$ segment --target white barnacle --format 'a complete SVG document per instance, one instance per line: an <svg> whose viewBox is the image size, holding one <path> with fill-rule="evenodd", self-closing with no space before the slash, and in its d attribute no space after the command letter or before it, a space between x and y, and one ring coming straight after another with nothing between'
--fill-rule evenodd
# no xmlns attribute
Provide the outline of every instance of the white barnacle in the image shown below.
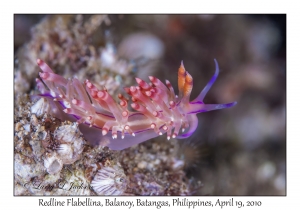
<svg viewBox="0 0 300 210"><path fill-rule="evenodd" d="M73 125L63 125L57 128L54 133L54 138L61 141L68 143L71 142L73 142L77 139L75 138L79 138L80 133L79 132L76 123L73 123Z"/></svg>
<svg viewBox="0 0 300 210"><path fill-rule="evenodd" d="M127 185L127 181L128 182L123 170L119 164L113 166L103 167L99 170L98 171L93 180L91 183L91 185L94 191L99 195L122 195L126 189Z"/></svg>
<svg viewBox="0 0 300 210"><path fill-rule="evenodd" d="M57 156L56 152L52 152L54 153L50 153L46 154L46 156L44 160L44 165L47 170L48 173L51 174L55 174L61 171L63 166L63 163L61 159Z"/></svg>
<svg viewBox="0 0 300 210"><path fill-rule="evenodd" d="M72 147L72 145L68 144L60 144L57 150L57 152L61 160L62 160L64 164L71 164L77 160L73 159L73 152L74 154Z"/></svg>
<svg viewBox="0 0 300 210"><path fill-rule="evenodd" d="M74 124L63 125L57 128L54 133L54 138L61 143L59 147L58 148L57 152L60 158L63 162L63 164L71 164L80 159L84 146L84 141L80 134L76 125L76 123L72 123Z"/></svg>
<svg viewBox="0 0 300 210"><path fill-rule="evenodd" d="M31 113L36 114L36 116L40 116L49 111L50 110L50 106L48 101L44 98L42 98L38 100L31 108Z"/></svg>

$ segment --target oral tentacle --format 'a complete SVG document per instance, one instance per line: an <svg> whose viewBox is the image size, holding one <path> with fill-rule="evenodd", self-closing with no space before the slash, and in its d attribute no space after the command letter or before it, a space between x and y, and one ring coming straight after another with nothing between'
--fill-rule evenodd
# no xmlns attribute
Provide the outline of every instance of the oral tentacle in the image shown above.
<svg viewBox="0 0 300 210"><path fill-rule="evenodd" d="M219 67L218 63L216 59L214 59L215 65L215 69L216 67L215 73L209 82L204 88L201 92L192 102L192 103L196 102L203 101L203 100L207 93L210 89L216 80L218 76L219 72Z"/></svg>
<svg viewBox="0 0 300 210"><path fill-rule="evenodd" d="M195 114L205 112L216 110L227 108L229 108L237 104L237 102L231 102L233 103L221 104L199 104L201 103L190 104L190 106L187 114Z"/></svg>

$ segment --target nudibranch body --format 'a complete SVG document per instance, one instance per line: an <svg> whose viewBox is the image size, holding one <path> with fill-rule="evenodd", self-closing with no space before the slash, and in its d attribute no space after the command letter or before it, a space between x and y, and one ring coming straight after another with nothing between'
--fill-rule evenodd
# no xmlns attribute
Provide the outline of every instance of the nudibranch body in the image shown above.
<svg viewBox="0 0 300 210"><path fill-rule="evenodd" d="M217 61L215 60L216 69L215 73L209 82L198 96L194 100L190 101L190 97L193 85L193 77L186 71L182 62L178 71L178 84L179 92L177 96L172 86L167 79L165 83L152 76L148 76L151 82L148 83L136 77L137 86L132 86L125 89L131 100L120 94L118 96L121 102L117 103L105 88L99 88L94 84L87 80L83 84L77 79L66 79L54 73L50 67L43 61L38 58L37 62L42 71L40 74L41 80L37 79L37 85L41 93L40 95L48 99L53 106L52 113L58 117L62 117L60 110L62 110L67 114L73 116L79 124L79 128L87 140L94 144L99 144L103 146L107 146L113 150L121 150L155 137L159 135L167 134L167 139L174 138L186 138L192 135L197 128L198 122L197 113L226 108L234 106L236 102L225 104L204 104L203 99L215 81L219 73L219 69ZM134 111L128 110L128 102L130 105Z"/></svg>

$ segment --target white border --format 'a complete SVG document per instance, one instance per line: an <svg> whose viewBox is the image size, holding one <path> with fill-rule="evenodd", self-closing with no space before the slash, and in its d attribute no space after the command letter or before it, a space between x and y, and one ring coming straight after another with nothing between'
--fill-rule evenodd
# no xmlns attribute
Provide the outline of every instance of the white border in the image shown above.
<svg viewBox="0 0 300 210"><path fill-rule="evenodd" d="M169 13L287 13L287 47L288 51L287 68L287 142L287 196L275 197L234 197L235 199L244 200L259 200L263 202L263 207L260 209L281 209L285 207L296 209L299 191L299 158L298 154L299 150L299 139L298 135L299 125L299 94L300 88L299 84L300 72L298 63L299 57L299 23L300 17L295 5L286 1L264 1L260 0L244 1L208 1L171 1L164 3L161 1L147 1L147 7L144 1L80 1L59 1L55 0L49 1L34 1L30 0L22 1L2 1L1 6L1 34L1 64L0 68L1 76L1 97L1 131L3 135L0 136L1 146L1 180L0 184L1 202L1 206L11 209L14 207L32 207L38 210L38 197L13 197L13 123L13 13L37 13L41 14L46 13L102 13ZM199 197L203 200L215 200L219 198L225 200L232 197ZM155 197L154 199L170 200L175 197ZM121 199L134 199L136 198L121 197ZM59 197L59 199L64 199L64 197Z"/></svg>

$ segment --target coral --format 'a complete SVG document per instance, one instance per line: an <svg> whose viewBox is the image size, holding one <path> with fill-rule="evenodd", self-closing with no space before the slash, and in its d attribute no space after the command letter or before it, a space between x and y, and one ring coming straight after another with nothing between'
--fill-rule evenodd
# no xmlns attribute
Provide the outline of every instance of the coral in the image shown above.
<svg viewBox="0 0 300 210"><path fill-rule="evenodd" d="M203 99L215 81L219 73L219 69L217 61L215 59L216 68L216 72L204 89L194 100L190 101L190 96L193 85L193 79L190 74L186 71L182 62L178 72L178 76L179 96L175 95L174 89L168 80L166 86L157 78L150 76L151 83L147 83L137 77L136 80L139 86L132 86L124 90L130 95L132 100L131 107L138 112L131 112L128 108L128 99L119 93L120 104L117 104L113 98L105 88L98 88L88 80L84 81L84 85L76 78L68 80L54 73L52 69L43 61L38 58L37 62L43 72L40 74L41 80L37 79L37 85L41 93L40 96L46 97L53 108L52 113L59 118L66 118L59 112L61 110L77 119L77 124L82 123L81 130L90 142L96 141L102 146L107 146L111 149L116 150L120 150L142 142L167 132L167 139L174 138L186 138L192 135L197 128L198 122L197 113L226 108L234 106L236 102L225 104L204 104ZM94 128L85 130L87 126ZM110 137L105 136L109 133L112 133ZM180 129L182 129L182 133L180 135ZM102 133L103 137L98 133ZM127 141L123 141L124 137Z"/></svg>

